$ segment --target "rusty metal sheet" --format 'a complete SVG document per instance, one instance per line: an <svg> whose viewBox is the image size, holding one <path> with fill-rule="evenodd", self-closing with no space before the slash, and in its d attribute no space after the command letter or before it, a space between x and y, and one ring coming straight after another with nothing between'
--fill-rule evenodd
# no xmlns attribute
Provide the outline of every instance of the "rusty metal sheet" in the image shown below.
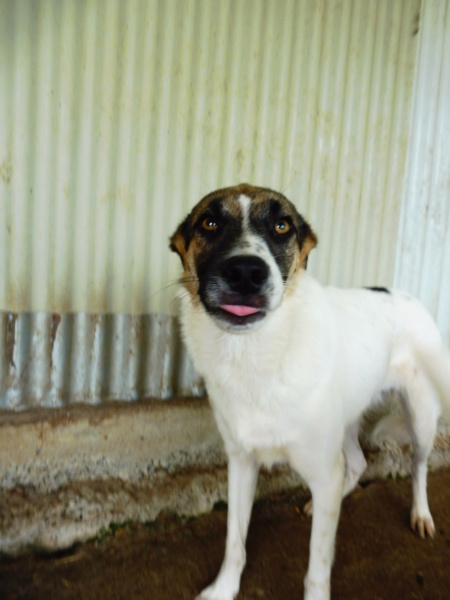
<svg viewBox="0 0 450 600"><path fill-rule="evenodd" d="M73 402L82 402L92 404L113 400L134 400L151 397L164 400L174 396L204 395L203 383L194 370L180 340L176 318L163 315L118 315L27 313L0 313L0 408L23 409L34 406L56 407Z"/></svg>

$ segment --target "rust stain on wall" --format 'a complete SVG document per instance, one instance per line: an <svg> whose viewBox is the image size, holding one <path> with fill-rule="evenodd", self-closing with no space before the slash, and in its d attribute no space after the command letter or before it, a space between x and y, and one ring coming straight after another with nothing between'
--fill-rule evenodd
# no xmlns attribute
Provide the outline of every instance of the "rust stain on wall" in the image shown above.
<svg viewBox="0 0 450 600"><path fill-rule="evenodd" d="M14 362L15 335L16 331L17 313L10 313L8 317L8 324L6 334L6 352L8 359L8 363L11 368L15 369L16 366Z"/></svg>
<svg viewBox="0 0 450 600"><path fill-rule="evenodd" d="M53 353L54 344L58 327L60 323L61 319L61 315L56 313L52 313L51 326L51 333L50 337L51 353Z"/></svg>
<svg viewBox="0 0 450 600"><path fill-rule="evenodd" d="M13 173L13 165L11 160L8 156L0 165L0 178L5 184L9 184L11 181Z"/></svg>

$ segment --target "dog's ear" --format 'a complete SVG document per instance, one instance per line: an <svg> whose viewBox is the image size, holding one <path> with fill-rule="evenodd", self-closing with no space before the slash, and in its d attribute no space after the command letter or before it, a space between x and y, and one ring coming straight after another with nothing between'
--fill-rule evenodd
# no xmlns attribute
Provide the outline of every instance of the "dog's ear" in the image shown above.
<svg viewBox="0 0 450 600"><path fill-rule="evenodd" d="M301 266L306 269L307 268L308 256L311 251L318 243L318 239L316 235L308 223L299 215L300 219L300 226L298 230L299 231L298 240L300 248L300 255L299 262Z"/></svg>
<svg viewBox="0 0 450 600"><path fill-rule="evenodd" d="M170 239L170 249L175 252L179 255L183 265L185 267L187 248L188 250L190 239L190 215L188 215L178 227Z"/></svg>

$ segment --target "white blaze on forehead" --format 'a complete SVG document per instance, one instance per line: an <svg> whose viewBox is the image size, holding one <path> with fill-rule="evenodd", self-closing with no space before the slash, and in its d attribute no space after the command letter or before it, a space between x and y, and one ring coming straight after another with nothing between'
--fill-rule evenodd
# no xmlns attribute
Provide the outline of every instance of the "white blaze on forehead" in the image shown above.
<svg viewBox="0 0 450 600"><path fill-rule="evenodd" d="M249 229L249 225L250 207L251 201L249 197L244 195L238 197L238 202L241 208L242 217L243 221L243 230L245 231Z"/></svg>
<svg viewBox="0 0 450 600"><path fill-rule="evenodd" d="M268 280L269 300L269 308L273 308L278 305L281 300L283 292L283 281L281 273L264 237L264 234L258 233L252 230L250 226L250 217L251 199L245 195L241 195L238 199L238 203L240 207L242 216L242 235L235 245L232 251L228 256L243 255L252 255L257 256L263 260L269 268L270 275Z"/></svg>
<svg viewBox="0 0 450 600"><path fill-rule="evenodd" d="M251 199L245 195L239 195L238 202L241 210L242 220L242 233L239 240L234 249L233 254L237 254L241 253L246 254L254 254L258 255L261 251L268 250L266 243L262 237L251 230L250 223L250 217Z"/></svg>

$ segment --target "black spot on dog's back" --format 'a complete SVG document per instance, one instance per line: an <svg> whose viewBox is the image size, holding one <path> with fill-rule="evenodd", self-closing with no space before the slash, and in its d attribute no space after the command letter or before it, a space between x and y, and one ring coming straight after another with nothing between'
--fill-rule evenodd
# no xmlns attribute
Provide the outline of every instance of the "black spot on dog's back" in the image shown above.
<svg viewBox="0 0 450 600"><path fill-rule="evenodd" d="M391 294L390 290L384 287L379 287L375 286L373 287L366 287L365 289L375 292L382 293Z"/></svg>

